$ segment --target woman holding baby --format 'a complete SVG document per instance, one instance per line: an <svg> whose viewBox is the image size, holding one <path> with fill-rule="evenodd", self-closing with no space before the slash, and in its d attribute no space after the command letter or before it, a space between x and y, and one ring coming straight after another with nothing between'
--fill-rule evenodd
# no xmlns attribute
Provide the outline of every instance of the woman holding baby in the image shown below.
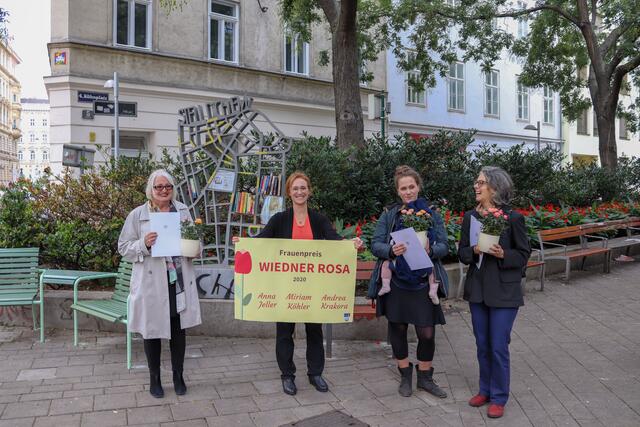
<svg viewBox="0 0 640 427"><path fill-rule="evenodd" d="M442 281L447 290L447 276L440 260L448 254L448 245L446 231L441 217L436 211L431 209L427 200L418 196L422 186L422 180L419 174L409 166L403 165L396 168L394 182L397 193L401 201L386 208L380 217L371 244L371 251L379 259L370 283L368 297L377 300L377 315L386 317L388 321L389 336L393 352L401 377L401 382L398 390L400 395L407 397L412 395L412 384L413 364L409 361L407 336L408 324L414 324L418 339L416 372L417 376L417 387L443 399L448 395L434 382L432 362L435 350L435 325L445 324L445 318L437 296L438 281ZM403 256L407 249L406 244L392 242L391 233L405 228L402 216L416 213L431 216L432 225L427 234L425 249L434 264L433 268L411 270Z"/></svg>

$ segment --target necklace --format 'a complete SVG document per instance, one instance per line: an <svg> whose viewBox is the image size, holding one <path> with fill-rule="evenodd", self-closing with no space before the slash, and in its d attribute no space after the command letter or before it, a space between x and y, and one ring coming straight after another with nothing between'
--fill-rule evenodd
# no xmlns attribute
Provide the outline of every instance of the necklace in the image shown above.
<svg viewBox="0 0 640 427"><path fill-rule="evenodd" d="M296 223L300 226L304 225L306 220L306 215L305 217L301 217L303 218L301 219L297 217L296 218Z"/></svg>

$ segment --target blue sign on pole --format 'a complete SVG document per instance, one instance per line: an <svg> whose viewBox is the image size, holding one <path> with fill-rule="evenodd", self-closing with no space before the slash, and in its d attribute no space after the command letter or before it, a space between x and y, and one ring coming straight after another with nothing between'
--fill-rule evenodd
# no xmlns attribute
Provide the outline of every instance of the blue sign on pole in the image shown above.
<svg viewBox="0 0 640 427"><path fill-rule="evenodd" d="M95 92L87 91L78 91L78 102L87 103L92 103L95 101L108 101L109 97L108 93Z"/></svg>

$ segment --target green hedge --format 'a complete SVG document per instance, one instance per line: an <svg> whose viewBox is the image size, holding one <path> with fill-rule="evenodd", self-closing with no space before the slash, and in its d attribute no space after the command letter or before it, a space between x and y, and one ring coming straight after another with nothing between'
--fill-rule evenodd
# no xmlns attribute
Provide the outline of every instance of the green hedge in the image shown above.
<svg viewBox="0 0 640 427"><path fill-rule="evenodd" d="M415 140L405 135L389 140L374 138L369 140L365 148L357 150L339 149L331 139L307 137L295 144L288 159L287 173L297 169L307 172L312 181L314 192L310 203L333 219L343 219L348 223L380 214L383 207L397 199L393 186L393 173L397 165L407 164L415 168L424 179L423 195L436 203L446 203L448 208L454 211L468 210L475 205L472 184L482 165L501 166L511 174L515 188L514 206L525 207L550 203L577 206L584 206L617 200L639 200L640 161L636 159L621 159L617 170L613 173L594 165L577 168L563 164L563 154L552 148L545 148L538 153L522 144L505 149L486 144L472 151L467 148L473 141L473 133L440 131L426 139Z"/></svg>
<svg viewBox="0 0 640 427"><path fill-rule="evenodd" d="M408 164L420 172L425 181L423 195L445 206L448 215L474 207L472 183L482 165L500 165L512 174L516 188L514 206L525 208L534 205L588 206L604 202L639 200L640 162L636 159L621 159L618 169L612 173L598 167L575 168L562 166L562 155L549 147L537 153L519 145L504 150L487 144L472 152L468 148L473 141L473 133L440 131L427 139L417 140L404 136L388 140L373 137L363 149L339 149L330 138L306 137L294 144L287 163L287 172L299 169L308 173L313 183L311 205L326 213L342 229L345 224L360 221L364 239L369 239L373 229L370 219L397 198L393 185L393 175L396 165ZM23 180L4 188L0 202L0 247L39 246L43 263L56 267L101 270L112 270L118 261L117 239L126 214L145 200L144 187L150 172L160 167L168 168L180 180L181 168L175 159L165 153L160 160L122 158L118 165L111 163L87 172L78 180L68 173L34 182ZM451 240L458 233L459 224L453 221L448 224Z"/></svg>

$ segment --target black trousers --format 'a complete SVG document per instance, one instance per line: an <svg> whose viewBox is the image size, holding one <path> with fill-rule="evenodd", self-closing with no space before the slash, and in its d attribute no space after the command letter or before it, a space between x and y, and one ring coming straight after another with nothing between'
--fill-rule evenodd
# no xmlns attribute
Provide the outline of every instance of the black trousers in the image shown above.
<svg viewBox="0 0 640 427"><path fill-rule="evenodd" d="M288 377L295 378L296 367L293 360L294 348L293 334L295 327L295 323L277 322L276 326L277 330L276 343L276 356L278 365L282 373L282 378ZM307 375L312 376L321 375L324 369L325 357L323 342L323 337L322 324L314 323L305 323L307 347L306 353L307 365Z"/></svg>
<svg viewBox="0 0 640 427"><path fill-rule="evenodd" d="M181 328L179 315L170 317L171 321L171 331L170 348L171 354L172 370L182 372L183 369L186 345L186 337L185 330ZM144 348L150 372L155 373L160 373L161 351L161 339L144 339Z"/></svg>

